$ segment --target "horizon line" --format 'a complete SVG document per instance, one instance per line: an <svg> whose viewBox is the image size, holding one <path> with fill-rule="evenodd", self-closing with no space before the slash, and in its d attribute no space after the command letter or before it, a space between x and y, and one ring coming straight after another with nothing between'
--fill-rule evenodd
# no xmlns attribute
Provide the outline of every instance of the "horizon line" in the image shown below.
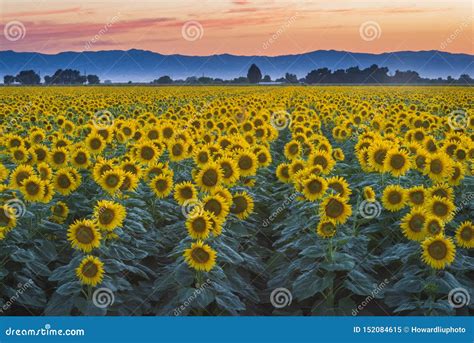
<svg viewBox="0 0 474 343"><path fill-rule="evenodd" d="M187 55L178 53L174 54L166 54L151 50L132 48L127 50L121 49L99 50L87 50L81 51L69 50L53 53L48 53L32 51L16 51L11 49L5 50L0 50L0 52L28 53L33 54L39 54L51 56L67 53L84 53L88 52L95 53L120 51L118 52L139 51L148 52L164 56L173 56L196 57L207 57L227 55L238 57L263 57L270 58L292 56L303 55L318 52L334 52L354 54L379 55L408 52L409 53L435 52L453 55L465 55L474 57L474 54L459 52L449 52L436 49L426 50L410 50L388 51L379 53L363 52L356 52L344 50L328 49L320 49L306 52L280 55L242 55L227 53L223 53L207 55Z"/></svg>

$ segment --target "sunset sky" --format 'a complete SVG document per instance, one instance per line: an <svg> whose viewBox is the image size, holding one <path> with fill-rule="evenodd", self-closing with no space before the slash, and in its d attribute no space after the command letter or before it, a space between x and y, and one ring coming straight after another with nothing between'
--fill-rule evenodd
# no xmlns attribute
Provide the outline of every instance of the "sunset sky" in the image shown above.
<svg viewBox="0 0 474 343"><path fill-rule="evenodd" d="M83 0L0 0L0 50L31 51L49 53L68 51L127 49L144 49L166 54L207 55L226 53L241 55L276 55L293 54L323 49L329 49L376 53L405 50L440 50L459 53L474 54L473 37L474 14L472 0L428 1L410 1L400 0L384 1L368 0L362 1L258 0ZM20 29L20 36L6 37L15 34L13 29ZM365 36L371 29L375 31L375 36ZM362 32L367 25L368 32Z"/></svg>

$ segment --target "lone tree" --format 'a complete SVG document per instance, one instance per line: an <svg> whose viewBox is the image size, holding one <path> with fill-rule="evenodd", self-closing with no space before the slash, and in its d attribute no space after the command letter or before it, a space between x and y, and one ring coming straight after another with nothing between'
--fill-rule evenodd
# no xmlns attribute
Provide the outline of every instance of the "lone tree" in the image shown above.
<svg viewBox="0 0 474 343"><path fill-rule="evenodd" d="M23 85L31 85L40 84L41 79L39 75L33 70L25 70L27 71L22 71L18 74L16 75L15 80Z"/></svg>
<svg viewBox="0 0 474 343"><path fill-rule="evenodd" d="M5 75L4 78L4 83L5 85L9 85L15 82L15 76L11 75Z"/></svg>
<svg viewBox="0 0 474 343"><path fill-rule="evenodd" d="M257 83L261 81L262 79L262 74L259 68L254 64L252 64L249 69L247 75L247 77L250 83Z"/></svg>

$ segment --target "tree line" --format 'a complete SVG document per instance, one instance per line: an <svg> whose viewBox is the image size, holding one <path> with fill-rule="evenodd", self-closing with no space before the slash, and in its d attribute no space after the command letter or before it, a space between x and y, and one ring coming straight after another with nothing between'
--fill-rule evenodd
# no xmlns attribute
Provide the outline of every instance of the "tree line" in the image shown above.
<svg viewBox="0 0 474 343"><path fill-rule="evenodd" d="M99 84L100 80L98 76L93 74L85 75L81 75L80 71L71 69L58 69L54 74L50 76L48 75L44 77L44 84L49 85L69 85L92 84ZM4 75L4 85L10 85L16 83L23 85L36 85L41 84L41 79L40 75L33 70L27 70L19 72L16 76L10 75Z"/></svg>
<svg viewBox="0 0 474 343"><path fill-rule="evenodd" d="M287 73L283 76L274 80L268 75L262 76L262 72L257 65L252 64L248 70L247 75L228 80L224 80L220 78L213 78L204 76L200 77L191 76L183 80L173 80L169 75L164 75L152 81L152 84L246 84L250 83L253 84L272 82L290 84L296 84L300 83L305 84L449 84L470 85L474 84L474 80L467 74L462 74L457 80L449 76L446 79L440 78L435 79L423 78L415 71L404 71L396 70L394 74L390 76L388 67L380 67L376 64L364 69L357 67L351 67L347 69L340 69L333 71L327 68L321 68L311 71L303 78L298 79L295 74ZM68 69L58 69L53 75L44 77L44 84L49 85L69 85L92 84L99 84L101 79L96 75L82 75L78 70ZM10 75L4 75L4 84L9 85L16 83L24 85L36 85L41 83L41 78L33 69L19 72L16 76Z"/></svg>

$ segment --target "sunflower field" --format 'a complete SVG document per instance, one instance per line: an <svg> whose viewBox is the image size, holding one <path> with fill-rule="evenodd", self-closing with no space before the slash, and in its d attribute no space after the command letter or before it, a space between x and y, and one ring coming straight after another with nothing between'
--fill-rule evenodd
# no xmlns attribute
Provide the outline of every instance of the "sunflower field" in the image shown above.
<svg viewBox="0 0 474 343"><path fill-rule="evenodd" d="M474 310L470 297L474 295L474 90L466 87L155 87L0 87L0 311L2 315L335 315L465 315ZM460 296L467 300L459 307Z"/></svg>

